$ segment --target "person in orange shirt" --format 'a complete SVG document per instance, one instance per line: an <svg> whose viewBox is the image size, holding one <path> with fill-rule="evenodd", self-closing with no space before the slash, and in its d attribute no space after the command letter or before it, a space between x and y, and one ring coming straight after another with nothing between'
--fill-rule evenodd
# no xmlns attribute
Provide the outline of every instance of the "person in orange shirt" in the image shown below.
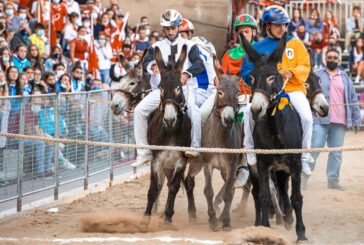
<svg viewBox="0 0 364 245"><path fill-rule="evenodd" d="M52 18L56 32L61 34L61 33L63 30L67 21L68 21L67 15L68 15L67 7L63 4L60 3L60 0L52 0L52 8L51 10Z"/></svg>

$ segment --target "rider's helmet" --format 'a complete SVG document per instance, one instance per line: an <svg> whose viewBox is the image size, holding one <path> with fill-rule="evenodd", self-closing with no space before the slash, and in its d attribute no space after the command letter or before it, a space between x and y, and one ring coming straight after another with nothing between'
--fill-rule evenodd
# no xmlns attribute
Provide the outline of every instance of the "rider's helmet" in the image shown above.
<svg viewBox="0 0 364 245"><path fill-rule="evenodd" d="M283 7L276 5L271 5L273 6L266 7L263 13L262 18L263 23L266 24L270 23L275 24L287 24L291 21L289 16L287 12Z"/></svg>
<svg viewBox="0 0 364 245"><path fill-rule="evenodd" d="M177 11L173 9L168 9L161 15L160 20L160 25L163 27L176 27L182 24L182 15Z"/></svg>
<svg viewBox="0 0 364 245"><path fill-rule="evenodd" d="M241 26L249 26L254 29L257 29L258 27L257 21L256 21L254 17L248 14L243 14L239 16L235 19L234 26L235 32Z"/></svg>
<svg viewBox="0 0 364 245"><path fill-rule="evenodd" d="M193 34L194 30L194 26L191 21L187 20L189 19L184 19L183 18L182 23L179 30L181 32L192 32Z"/></svg>

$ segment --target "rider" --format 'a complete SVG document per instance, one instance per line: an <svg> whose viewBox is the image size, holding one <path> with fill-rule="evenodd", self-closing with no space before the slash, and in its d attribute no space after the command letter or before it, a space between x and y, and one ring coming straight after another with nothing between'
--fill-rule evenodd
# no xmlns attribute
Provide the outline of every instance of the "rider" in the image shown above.
<svg viewBox="0 0 364 245"><path fill-rule="evenodd" d="M187 112L191 120L192 126L192 134L191 146L199 149L201 142L201 120L199 110L195 103L195 92L197 88L197 83L195 76L199 74L203 71L204 66L199 54L199 49L193 42L182 38L179 34L179 29L182 22L182 16L177 10L169 9L164 12L161 16L160 21L165 37L164 39L155 43L148 50L142 64L143 71L151 74L151 84L153 91L146 96L136 107L134 111L134 119L135 125L134 129L136 144L141 145L147 145L147 121L149 116L158 106L160 102L160 91L158 87L160 80L160 76L158 68L155 61L154 48L158 47L162 54L163 59L166 64L171 61L176 62L181 54L182 46L187 45L187 59L185 60L184 69L181 76L181 83L189 86L184 86L184 92L188 98L187 105ZM150 150L142 149L138 149L137 154L137 160L132 164L133 168L152 161L152 154ZM195 151L186 151L184 156L192 158L195 157L200 157L200 153Z"/></svg>
<svg viewBox="0 0 364 245"><path fill-rule="evenodd" d="M284 81L288 79L284 90L290 97L290 101L300 116L303 133L302 148L311 148L312 127L313 121L310 106L306 96L305 82L307 79L311 69L309 55L303 43L295 38L288 36L285 50L283 54L282 61L278 65L278 70ZM276 48L280 38L282 38L286 32L288 23L290 23L290 19L285 9L276 5L266 7L262 16L263 26L263 31L267 36L261 41L253 45L257 52L270 55ZM254 126L254 122L249 108L246 112L244 123L244 147L250 149L254 148L254 143L252 133ZM255 65L247 59L245 57L241 69L241 73L244 80L250 85L251 79L250 74ZM302 172L309 176L311 173L308 163L309 157L309 152L302 154ZM247 154L248 163L251 165L256 165L256 154Z"/></svg>

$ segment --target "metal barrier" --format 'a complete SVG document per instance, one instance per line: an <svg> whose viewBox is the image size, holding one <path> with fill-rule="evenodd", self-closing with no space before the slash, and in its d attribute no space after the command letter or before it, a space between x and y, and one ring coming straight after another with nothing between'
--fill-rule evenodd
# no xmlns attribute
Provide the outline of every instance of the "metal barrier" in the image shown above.
<svg viewBox="0 0 364 245"><path fill-rule="evenodd" d="M22 140L0 137L0 203L17 199L17 211L22 210L22 197L48 189L54 189L54 199L57 200L59 195L59 186L82 179L84 183L84 189L88 188L89 177L98 173L109 171L110 180L113 180L115 167L133 160L135 155L134 150L115 149L103 147L91 147L85 145L53 143L41 141ZM132 116L129 115L114 117L110 109L109 102L112 94L107 90L98 91L75 93L65 93L24 97L20 96L6 97L0 97L0 132L4 132L67 139L122 143L134 143L133 130Z"/></svg>

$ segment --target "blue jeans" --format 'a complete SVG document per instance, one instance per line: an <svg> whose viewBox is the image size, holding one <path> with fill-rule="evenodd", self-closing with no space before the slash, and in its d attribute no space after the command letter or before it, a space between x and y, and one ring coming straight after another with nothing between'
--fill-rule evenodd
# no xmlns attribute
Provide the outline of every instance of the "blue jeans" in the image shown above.
<svg viewBox="0 0 364 245"><path fill-rule="evenodd" d="M110 81L111 83L110 76L110 71L109 69L105 69L103 70L99 70L101 78L102 83L104 84L108 84L110 87Z"/></svg>
<svg viewBox="0 0 364 245"><path fill-rule="evenodd" d="M346 130L346 126L341 124L332 124L326 125L322 125L318 124L313 126L312 148L320 148L324 147L326 142L328 147L330 148L343 146ZM339 182L340 176L340 169L342 161L342 152L330 152L328 158L326 173L327 177L329 183L335 183ZM313 171L315 167L316 160L319 154L320 153L316 152L311 154L315 161L311 166L311 170Z"/></svg>

